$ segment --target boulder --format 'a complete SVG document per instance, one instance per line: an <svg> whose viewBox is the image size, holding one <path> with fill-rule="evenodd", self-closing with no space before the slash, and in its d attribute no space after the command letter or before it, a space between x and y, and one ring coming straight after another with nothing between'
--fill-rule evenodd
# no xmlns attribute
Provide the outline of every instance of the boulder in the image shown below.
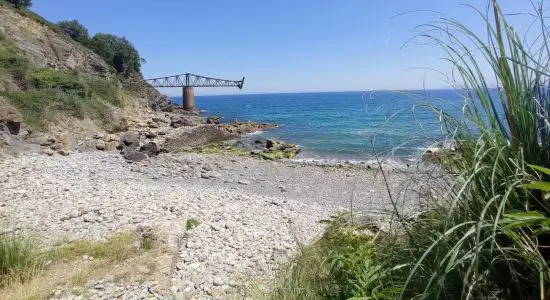
<svg viewBox="0 0 550 300"><path fill-rule="evenodd" d="M153 142L150 142L140 147L140 152L147 154L150 157L157 156L160 151L160 150L157 144Z"/></svg>
<svg viewBox="0 0 550 300"><path fill-rule="evenodd" d="M76 151L77 145L76 141L73 136L73 135L67 132L66 132L62 134L61 135L59 139L61 143L61 150L65 153L70 153Z"/></svg>
<svg viewBox="0 0 550 300"><path fill-rule="evenodd" d="M266 148L273 151L278 150L283 150L284 146L285 148L285 144L283 141L277 140L267 139L266 142Z"/></svg>
<svg viewBox="0 0 550 300"><path fill-rule="evenodd" d="M106 145L105 141L101 140L98 140L95 145L96 149L100 150L104 150L106 149Z"/></svg>
<svg viewBox="0 0 550 300"><path fill-rule="evenodd" d="M8 130L11 135L18 135L20 130L22 120L21 116L17 110L13 107L9 106L0 106L0 124L4 124Z"/></svg>
<svg viewBox="0 0 550 300"><path fill-rule="evenodd" d="M148 158L147 154L130 149L127 149L127 150L123 152L123 156L126 160L134 162L142 161L143 160L148 159Z"/></svg>
<svg viewBox="0 0 550 300"><path fill-rule="evenodd" d="M209 124L220 124L221 122L222 117L218 116L211 116L207 118L206 123Z"/></svg>
<svg viewBox="0 0 550 300"><path fill-rule="evenodd" d="M148 139L152 139L158 136L157 135L157 134L149 130L144 132L144 136Z"/></svg>
<svg viewBox="0 0 550 300"><path fill-rule="evenodd" d="M121 137L119 145L119 149L120 149L124 150L125 148L136 149L139 147L140 143L139 135L137 133L133 132L128 132Z"/></svg>

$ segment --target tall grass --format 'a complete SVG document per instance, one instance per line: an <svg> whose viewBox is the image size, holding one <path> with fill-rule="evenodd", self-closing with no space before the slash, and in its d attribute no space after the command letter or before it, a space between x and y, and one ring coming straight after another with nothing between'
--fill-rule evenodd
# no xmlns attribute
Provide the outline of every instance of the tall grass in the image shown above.
<svg viewBox="0 0 550 300"><path fill-rule="evenodd" d="M394 298L403 299L547 299L550 295L550 270L547 263L550 258L550 206L545 191L527 189L525 184L533 180L548 180L548 175L537 172L527 165L550 166L550 101L549 76L550 48L547 44L549 35L541 6L534 6L537 23L531 28L539 28L532 41L519 35L509 23L496 1L490 1L486 13L472 7L473 11L485 22L485 33L480 35L460 22L450 18L440 18L437 23L423 25L418 37L429 40L440 46L447 55L447 61L453 66L454 78L465 98L463 118L451 118L448 113L442 112L444 126L456 141L459 154L451 167L460 174L445 196L429 206L432 208L410 221L399 220L399 231L389 232L377 240L369 251L375 252L376 264L369 260L369 269L362 271L385 270L378 290L399 290ZM335 299L358 297L362 299L387 299L372 293L372 287L361 283L357 278L348 278L350 282L337 285L346 289L346 297L320 297ZM343 265L345 273L355 270L354 258L365 254L365 249L348 242L352 254ZM301 284L312 291L322 291L322 286ZM277 291L285 290L285 282L294 282L285 277ZM498 87L496 94L490 83L493 79ZM295 263L290 270L299 270L300 263ZM489 66L493 74L484 73L485 66ZM329 260L332 252L328 251L323 257ZM333 269L330 276L336 276Z"/></svg>
<svg viewBox="0 0 550 300"><path fill-rule="evenodd" d="M29 279L39 271L42 265L42 261L39 256L36 246L33 242L26 238L13 233L0 233L0 286L6 285L16 282L21 282Z"/></svg>
<svg viewBox="0 0 550 300"><path fill-rule="evenodd" d="M550 273L546 263L548 259L543 250L550 241L547 234L534 235L527 229L511 230L502 225L506 214L537 211L546 214L550 208L541 193L533 193L519 186L532 179L534 174L525 165L530 164L547 166L550 162L549 126L548 67L550 53L546 47L547 30L543 17L539 14L541 31L533 45L517 34L507 20L496 1L491 1L489 15L471 7L485 21L487 37L480 36L457 20L445 18L440 19L437 24L428 24L420 35L441 46L461 81L462 90L467 100L464 106L464 120L446 118L449 131L455 134L462 160L458 166L461 174L442 205L439 214L432 220L422 220L411 225L408 230L415 236L391 256L407 257L413 261L404 281L401 297L442 298L446 299L492 297L515 299L532 299L545 296ZM495 99L487 75L482 72L483 64L490 66L499 89ZM405 251L399 250L410 246L413 241L415 246Z"/></svg>

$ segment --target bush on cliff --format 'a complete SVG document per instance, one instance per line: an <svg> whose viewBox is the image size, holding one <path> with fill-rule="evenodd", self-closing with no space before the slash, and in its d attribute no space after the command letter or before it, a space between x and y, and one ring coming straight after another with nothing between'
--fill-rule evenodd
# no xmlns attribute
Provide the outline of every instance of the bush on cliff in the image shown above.
<svg viewBox="0 0 550 300"><path fill-rule="evenodd" d="M12 4L17 8L19 8L23 7L27 8L32 6L32 0L5 0Z"/></svg>
<svg viewBox="0 0 550 300"><path fill-rule="evenodd" d="M131 42L130 42L124 37L120 37L110 34L98 33L90 40L89 45L90 49L91 49L98 54L111 66L115 68L117 74L128 76L134 73L141 73L141 64L143 60Z"/></svg>
<svg viewBox="0 0 550 300"><path fill-rule="evenodd" d="M89 37L88 30L79 21L75 20L69 20L65 21L61 21L56 24L70 37L74 40L86 45L89 43Z"/></svg>

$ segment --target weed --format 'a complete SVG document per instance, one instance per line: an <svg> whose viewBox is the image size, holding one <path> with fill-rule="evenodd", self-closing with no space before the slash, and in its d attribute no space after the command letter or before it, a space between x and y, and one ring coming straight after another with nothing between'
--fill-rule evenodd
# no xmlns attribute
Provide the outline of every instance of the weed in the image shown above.
<svg viewBox="0 0 550 300"><path fill-rule="evenodd" d="M194 218L191 218L187 220L185 225L186 229L186 230L190 230L195 228L199 226L201 222Z"/></svg>
<svg viewBox="0 0 550 300"><path fill-rule="evenodd" d="M142 236L140 240L140 249L144 250L145 251L149 251L153 249L155 244L154 238L150 236Z"/></svg>

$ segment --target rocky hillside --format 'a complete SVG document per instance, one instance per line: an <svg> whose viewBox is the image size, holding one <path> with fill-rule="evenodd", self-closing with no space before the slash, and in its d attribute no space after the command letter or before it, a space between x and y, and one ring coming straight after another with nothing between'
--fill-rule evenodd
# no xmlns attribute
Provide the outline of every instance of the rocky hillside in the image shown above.
<svg viewBox="0 0 550 300"><path fill-rule="evenodd" d="M125 131L128 127L128 120L137 115L142 115L148 111L153 103L159 108L172 108L168 100L144 82L138 73L121 76L101 57L85 46L73 40L55 25L26 9L16 9L0 0L0 127L9 129L10 134L22 136L48 134L59 136L68 131L77 139L102 131L110 133ZM158 98L162 105L157 105L154 100Z"/></svg>
<svg viewBox="0 0 550 300"><path fill-rule="evenodd" d="M47 21L40 22L40 19L34 19L22 14L7 6L2 6L0 9L0 34L14 42L34 67L41 68L50 68L58 70L77 70L90 74L104 78L110 76L109 67L105 61L98 55L61 33L55 31L48 25ZM0 86L0 91L5 91L6 86Z"/></svg>

